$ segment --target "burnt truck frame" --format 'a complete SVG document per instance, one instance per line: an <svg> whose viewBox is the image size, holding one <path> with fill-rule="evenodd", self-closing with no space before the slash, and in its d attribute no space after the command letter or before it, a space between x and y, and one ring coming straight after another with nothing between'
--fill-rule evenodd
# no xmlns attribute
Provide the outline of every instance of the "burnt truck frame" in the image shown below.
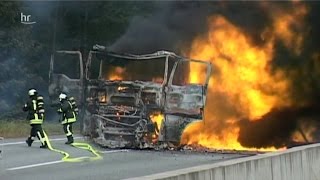
<svg viewBox="0 0 320 180"><path fill-rule="evenodd" d="M96 45L88 54L86 61L83 61L83 57L80 51L57 51L51 56L49 76L49 95L52 103L57 100L59 92L65 92L70 96L75 97L80 108L79 119L82 134L90 137L96 143L102 146L110 148L133 148L158 147L162 145L170 145L175 146L179 145L181 135L185 127L191 122L203 119L208 85L212 69L212 66L210 62L185 58L168 51L160 51L150 54L140 55L124 54L107 51L105 47ZM103 68L109 66L108 64L123 62L127 63L135 63L139 62L144 64L158 62L158 60L163 62L155 68L163 68L162 82L157 82L138 79L124 80L112 80L104 78ZM57 64L56 59L57 55L62 55L73 56L79 67L68 67L66 69L79 68L77 77L70 77L64 73L55 71ZM173 83L175 76L182 80L189 69L190 63L194 63L204 67L203 80L205 81L201 84L186 83L184 79L182 83ZM161 125L158 124L150 117L155 114L162 114ZM99 71L94 78L92 76L92 69ZM93 69L93 61L94 57L96 64ZM177 69L182 66L183 71ZM132 75L127 77L133 78L134 72Z"/></svg>

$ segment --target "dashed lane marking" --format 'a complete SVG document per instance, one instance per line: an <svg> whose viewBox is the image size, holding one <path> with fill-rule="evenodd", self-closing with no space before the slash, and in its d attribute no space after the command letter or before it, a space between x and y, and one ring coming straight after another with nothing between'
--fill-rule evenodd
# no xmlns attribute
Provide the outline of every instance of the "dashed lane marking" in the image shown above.
<svg viewBox="0 0 320 180"><path fill-rule="evenodd" d="M41 163L34 164L22 166L5 169L9 171L18 170L30 168L42 166L54 164L62 163L65 161L61 160L57 160L59 161L53 161ZM125 150L127 149L123 150L116 150L102 151L99 153L106 154L112 153L123 152L129 152L129 150ZM82 156L84 157L79 157L80 159L89 158L86 156Z"/></svg>
<svg viewBox="0 0 320 180"><path fill-rule="evenodd" d="M25 169L35 167L47 165L61 163L65 161L59 160L58 161L54 161L42 163L35 164L22 166L12 168L6 169L10 171L14 170Z"/></svg>

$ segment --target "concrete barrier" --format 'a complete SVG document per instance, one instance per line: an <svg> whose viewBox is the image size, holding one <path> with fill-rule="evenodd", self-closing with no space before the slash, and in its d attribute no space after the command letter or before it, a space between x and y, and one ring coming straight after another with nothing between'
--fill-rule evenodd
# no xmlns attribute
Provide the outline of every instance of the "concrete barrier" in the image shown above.
<svg viewBox="0 0 320 180"><path fill-rule="evenodd" d="M320 180L320 144L312 144L293 148L279 152L274 152L248 157L225 161L212 164L198 166L194 167L171 171L146 176L127 179L128 180L149 180L153 179L164 180Z"/></svg>

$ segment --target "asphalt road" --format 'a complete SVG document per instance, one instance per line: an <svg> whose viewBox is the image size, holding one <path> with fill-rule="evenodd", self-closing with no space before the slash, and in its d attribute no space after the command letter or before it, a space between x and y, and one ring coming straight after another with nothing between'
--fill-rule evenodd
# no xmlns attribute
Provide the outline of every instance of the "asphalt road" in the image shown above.
<svg viewBox="0 0 320 180"><path fill-rule="evenodd" d="M75 163L61 161L62 155L47 149L39 149L40 143L36 141L32 147L28 147L24 141L26 139L11 139L0 141L0 148L2 152L0 159L0 180L80 180L85 179L96 180L107 180L122 179L143 176L167 171L180 169L199 165L213 163L235 158L243 157L246 155L234 154L202 153L179 151L162 151L140 150L120 150L102 149L96 148L102 152L103 160L81 162ZM80 149L64 144L66 139L62 136L57 136L52 139L52 145L56 148L66 151L73 157L93 156L88 151ZM85 142L82 138L78 137L77 142Z"/></svg>

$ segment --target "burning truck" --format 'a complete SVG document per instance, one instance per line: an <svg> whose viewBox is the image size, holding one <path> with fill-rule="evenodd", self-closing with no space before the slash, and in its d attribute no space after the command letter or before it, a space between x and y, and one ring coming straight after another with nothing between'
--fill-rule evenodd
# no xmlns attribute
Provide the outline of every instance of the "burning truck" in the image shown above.
<svg viewBox="0 0 320 180"><path fill-rule="evenodd" d="M75 97L80 108L79 119L82 134L89 137L96 143L102 146L110 148L154 148L166 146L175 146L179 145L182 132L189 123L203 120L209 79L211 75L212 66L210 62L190 59L165 51L159 51L151 54L139 55L127 54L111 52L105 46L95 45L85 60L80 51L57 51L51 56L49 78L49 95L51 100L55 101L60 92L66 92L71 96ZM195 67L203 70L201 83L191 83L189 73Z"/></svg>

